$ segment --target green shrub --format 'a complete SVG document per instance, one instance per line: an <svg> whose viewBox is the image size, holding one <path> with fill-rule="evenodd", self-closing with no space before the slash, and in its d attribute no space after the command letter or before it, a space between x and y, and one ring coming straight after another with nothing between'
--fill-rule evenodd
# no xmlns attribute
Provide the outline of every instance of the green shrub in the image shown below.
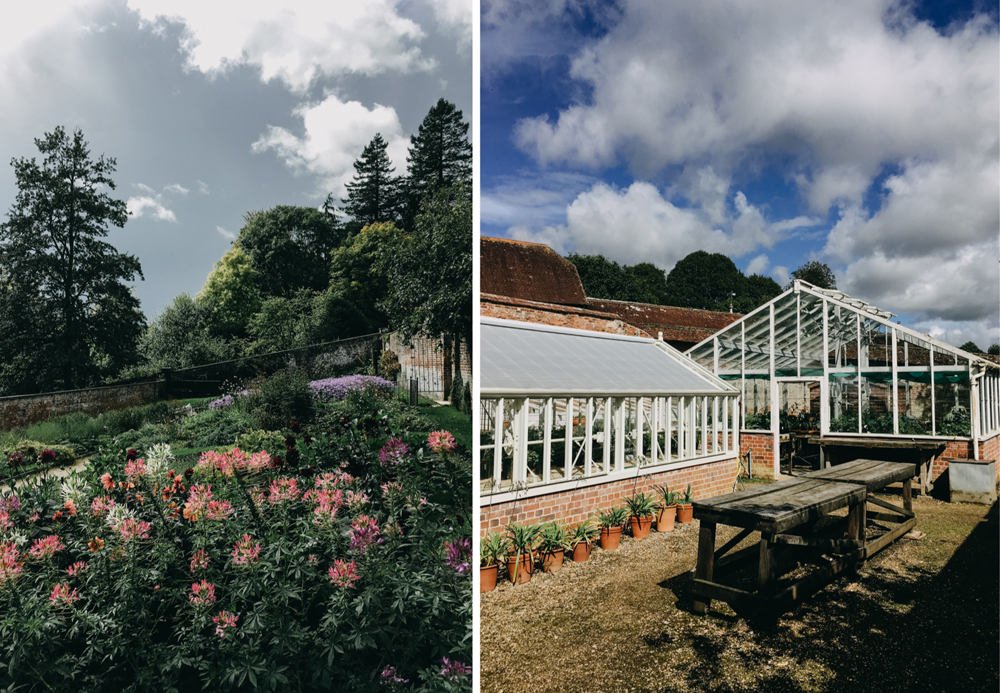
<svg viewBox="0 0 1000 693"><path fill-rule="evenodd" d="M464 382L460 370L454 378L449 399L452 406L461 412L464 394Z"/></svg>
<svg viewBox="0 0 1000 693"><path fill-rule="evenodd" d="M280 431L253 430L236 436L235 442L235 446L247 453L257 453L265 450L272 456L285 453L285 435Z"/></svg>
<svg viewBox="0 0 1000 693"><path fill-rule="evenodd" d="M107 434L113 436L117 436L127 431L136 430L140 429L144 422L144 417L140 407L133 407L125 409L104 412L98 419L107 430Z"/></svg>
<svg viewBox="0 0 1000 693"><path fill-rule="evenodd" d="M49 444L35 440L26 439L18 442L11 451L23 455L26 463L38 463L42 452L47 449L54 451L57 455L53 466L64 466L74 463L76 456L75 451L70 447L63 445L53 444Z"/></svg>
<svg viewBox="0 0 1000 693"><path fill-rule="evenodd" d="M271 430L287 427L292 421L305 422L311 418L314 404L312 393L309 387L309 379L304 373L294 370L277 371L272 377L254 383L251 389L257 391L244 398L246 406L253 412L256 428Z"/></svg>

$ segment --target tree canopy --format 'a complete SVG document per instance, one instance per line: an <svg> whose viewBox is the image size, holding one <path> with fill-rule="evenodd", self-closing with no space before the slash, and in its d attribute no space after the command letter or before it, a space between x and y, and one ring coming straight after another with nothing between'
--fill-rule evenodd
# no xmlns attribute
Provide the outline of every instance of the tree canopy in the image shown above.
<svg viewBox="0 0 1000 693"><path fill-rule="evenodd" d="M185 368L225 360L234 356L234 349L224 338L210 334L211 308L193 299L186 292L176 296L173 302L156 315L142 337L140 347L148 365L154 368Z"/></svg>
<svg viewBox="0 0 1000 693"><path fill-rule="evenodd" d="M819 288L826 289L836 289L836 277L826 264L813 260L806 263L791 273L792 278L805 281ZM785 289L791 288L792 284L791 281L786 285Z"/></svg>
<svg viewBox="0 0 1000 693"><path fill-rule="evenodd" d="M49 389L67 389L88 386L135 363L138 357L136 345L145 321L134 291L124 283L143 276L138 258L121 252L105 241L110 225L123 227L129 217L125 202L111 197L116 160L102 155L93 161L81 130L68 135L62 126L34 141L44 160L22 158L12 160L18 192L7 221L0 225L0 264L3 280L0 284L0 323L4 328L0 341L3 364L0 368L0 390L11 394Z"/></svg>
<svg viewBox="0 0 1000 693"><path fill-rule="evenodd" d="M290 297L302 288L320 291L327 288L330 254L343 240L344 231L331 216L315 208L280 205L266 211L248 213L236 243L246 254L257 279L257 285L262 297Z"/></svg>
<svg viewBox="0 0 1000 693"><path fill-rule="evenodd" d="M411 136L411 145L408 152L408 177L405 183L407 203L402 227L409 230L425 196L433 189L471 183L472 167L472 146L468 139L468 124L463 121L463 114L455 105L441 98L430 110L419 127L417 134Z"/></svg>
<svg viewBox="0 0 1000 693"><path fill-rule="evenodd" d="M400 180L392 175L394 171L388 158L386 142L378 132L363 151L360 158L354 162L355 175L351 182L347 182L348 197L341 200L345 204L344 211L362 226L382 222L395 222L398 210Z"/></svg>
<svg viewBox="0 0 1000 693"><path fill-rule="evenodd" d="M257 277L251 265L249 257L239 245L233 245L215 265L198 295L197 300L208 312L208 319L213 332L230 338L246 336L246 328L252 315L260 310L261 300Z"/></svg>
<svg viewBox="0 0 1000 693"><path fill-rule="evenodd" d="M346 243L332 253L330 290L351 302L362 312L373 327L378 328L389 326L389 318L379 306L386 297L389 287L386 271L407 239L406 234L391 223L377 223L366 226Z"/></svg>
<svg viewBox="0 0 1000 693"><path fill-rule="evenodd" d="M667 276L667 301L669 305L725 312L732 308L735 312L746 313L779 295L782 289L774 280L759 275L745 276L727 256L718 253L710 254L704 251L695 251L679 261Z"/></svg>
<svg viewBox="0 0 1000 693"><path fill-rule="evenodd" d="M633 266L621 265L601 255L583 255L572 253L566 258L575 265L587 297L657 304L663 304L666 299L666 288L665 273L651 263L640 263Z"/></svg>

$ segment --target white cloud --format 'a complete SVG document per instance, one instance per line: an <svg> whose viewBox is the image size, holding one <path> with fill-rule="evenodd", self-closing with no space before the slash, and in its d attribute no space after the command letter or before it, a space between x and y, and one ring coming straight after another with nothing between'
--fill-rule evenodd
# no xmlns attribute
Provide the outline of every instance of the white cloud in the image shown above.
<svg viewBox="0 0 1000 693"><path fill-rule="evenodd" d="M216 231L224 238L231 241L235 241L237 237L237 234L233 232L227 230L221 226L216 226Z"/></svg>
<svg viewBox="0 0 1000 693"><path fill-rule="evenodd" d="M157 198L146 196L141 196L137 197L130 197L127 201L127 206L130 216L137 218L148 217L158 220L163 221L177 222L174 212L167 208Z"/></svg>
<svg viewBox="0 0 1000 693"><path fill-rule="evenodd" d="M747 267L746 272L747 275L752 275L754 274L763 275L770 266L770 264L767 254L760 254L751 260Z"/></svg>
<svg viewBox="0 0 1000 693"><path fill-rule="evenodd" d="M779 285L784 286L788 284L790 279L790 272L788 267L784 266L775 266L771 271L771 275Z"/></svg>
<svg viewBox="0 0 1000 693"><path fill-rule="evenodd" d="M198 190L200 194L205 194L205 195L209 194L209 189L208 185L204 182L200 180L195 180L198 186Z"/></svg>
<svg viewBox="0 0 1000 693"><path fill-rule="evenodd" d="M314 2L310 0L286 0L278 4L268 0L243 0L238 6L198 0L129 0L129 6L138 11L147 22L182 21L189 31L184 46L189 67L208 73L224 71L231 65L246 63L260 65L262 80L280 79L294 91L303 92L318 75L335 76L351 73L369 76L391 71L405 73L432 70L436 63L423 55L418 44L426 36L420 26L399 14L395 0L366 0L362 2ZM438 10L449 18L459 15L446 5Z"/></svg>
<svg viewBox="0 0 1000 693"><path fill-rule="evenodd" d="M164 188L164 192L185 196L191 191L187 188L186 188L179 184L176 183L168 185Z"/></svg>
<svg viewBox="0 0 1000 693"><path fill-rule="evenodd" d="M565 219L567 208L580 193L596 184L595 177L573 173L547 173L543 175L528 174L501 179L491 188L482 190L480 196L480 217L483 224L505 226L541 227L558 223Z"/></svg>
<svg viewBox="0 0 1000 693"><path fill-rule="evenodd" d="M353 163L376 133L380 133L386 142L389 159L398 174L406 165L406 156L409 139L404 136L398 116L393 108L376 104L370 110L357 101L342 102L332 95L317 104L305 104L294 111L303 121L305 132L304 137L298 137L284 128L273 126L253 144L253 150L258 153L273 150L294 170L315 174L319 179L317 193L333 191L335 197L342 197L345 193L344 184L354 177Z"/></svg>
<svg viewBox="0 0 1000 693"><path fill-rule="evenodd" d="M566 210L566 224L562 226L531 227L520 224L508 230L508 234L517 239L547 243L560 252L572 250L585 254L600 254L627 264L651 262L668 271L682 258L697 250L740 257L761 247L768 248L788 236L793 229L813 222L804 219L797 225L784 222L780 226L768 223L759 209L748 202L741 191L734 198L735 214L726 220L727 231L712 224L708 215L696 209L679 207L664 197L656 187L647 182L637 182L623 190L599 182L576 197Z"/></svg>

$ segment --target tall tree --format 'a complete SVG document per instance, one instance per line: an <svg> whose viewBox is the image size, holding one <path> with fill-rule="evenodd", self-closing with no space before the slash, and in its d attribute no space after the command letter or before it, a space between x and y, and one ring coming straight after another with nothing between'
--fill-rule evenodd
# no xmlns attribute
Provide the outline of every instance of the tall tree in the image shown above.
<svg viewBox="0 0 1000 693"><path fill-rule="evenodd" d="M666 278L664 272L651 263L640 263L633 266L621 265L600 255L581 255L573 253L566 258L575 265L587 297L655 304L663 304L666 298Z"/></svg>
<svg viewBox="0 0 1000 693"><path fill-rule="evenodd" d="M211 308L192 299L187 293L181 293L154 318L140 341L141 350L148 364L155 368L184 368L226 360L235 356L235 348L218 336L212 335L210 330Z"/></svg>
<svg viewBox="0 0 1000 693"><path fill-rule="evenodd" d="M414 219L420 210L421 201L432 189L471 183L472 161L472 146L468 139L468 124L462 121L462 112L451 103L442 98L430 110L419 127L417 135L411 135L411 145L408 152L408 177L406 181L407 206L404 212L403 228L410 230Z"/></svg>
<svg viewBox="0 0 1000 693"><path fill-rule="evenodd" d="M388 316L378 307L390 288L386 276L386 267L395 260L397 252L407 239L406 235L392 223L379 223L366 226L346 243L332 253L330 290L335 294L353 303L366 317L373 327L380 328L389 325Z"/></svg>
<svg viewBox="0 0 1000 693"><path fill-rule="evenodd" d="M204 306L209 315L209 324L213 333L228 338L245 338L250 318L261 309L261 301L257 277L251 266L249 258L239 245L233 245L215 265L197 296L198 303Z"/></svg>
<svg viewBox="0 0 1000 693"><path fill-rule="evenodd" d="M245 223L236 242L248 256L251 267L255 274L262 299L273 297L290 297L302 289L321 291L327 288L330 254L343 240L344 231L336 222L335 217L314 208L290 206L277 206L269 210L250 212L245 215Z"/></svg>
<svg viewBox="0 0 1000 693"><path fill-rule="evenodd" d="M799 279L807 282L819 288L828 289L836 289L836 279L834 273L826 264L813 260L806 263L795 270L791 274L794 279ZM792 282L790 281L785 288L791 288Z"/></svg>
<svg viewBox="0 0 1000 693"><path fill-rule="evenodd" d="M33 388L74 388L88 385L137 362L136 342L145 321L133 290L124 283L143 276L138 258L119 252L104 240L111 225L123 227L128 217L126 202L112 198L106 190L116 189L111 174L115 171L116 160L102 156L93 161L80 129L69 136L61 126L34 141L44 160L22 158L12 160L18 191L7 221L0 225L0 262L8 284L0 297L6 304L0 312L9 317L21 310L36 321L31 334L21 333L29 341L7 334L3 341L3 361L12 360L23 365L42 360L45 364L33 379L4 381L0 386L9 392ZM28 301L27 306L11 306L9 301ZM9 368L4 377L15 375Z"/></svg>
<svg viewBox="0 0 1000 693"><path fill-rule="evenodd" d="M667 276L666 284L669 304L675 306L728 312L730 301L742 294L745 278L731 259L720 253L710 254L704 251L695 251L678 262Z"/></svg>
<svg viewBox="0 0 1000 693"><path fill-rule="evenodd" d="M355 175L352 181L346 184L348 196L341 201L345 204L344 210L361 226L382 222L392 222L396 220L399 201L399 179L392 175L394 171L387 154L387 144L379 132L364 149L359 159L354 162Z"/></svg>

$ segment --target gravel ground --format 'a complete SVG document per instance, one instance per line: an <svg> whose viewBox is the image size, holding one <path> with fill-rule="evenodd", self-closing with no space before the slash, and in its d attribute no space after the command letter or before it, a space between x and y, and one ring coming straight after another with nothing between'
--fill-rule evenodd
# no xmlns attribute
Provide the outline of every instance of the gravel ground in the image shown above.
<svg viewBox="0 0 1000 693"><path fill-rule="evenodd" d="M692 691L875 691L879 692L1000 691L1000 636L997 631L1000 620L1000 527L997 506L953 504L918 496L913 505L922 539L900 539L860 568L856 577L842 576L773 623L749 622L716 600L708 616L691 614L690 571L696 563L698 522L640 541L625 536L619 550L604 552L596 547L587 563L566 561L561 571L550 576L537 571L529 583L515 587L506 582L481 597L481 693ZM737 530L720 525L717 547ZM898 504L900 498L891 494L883 498Z"/></svg>

